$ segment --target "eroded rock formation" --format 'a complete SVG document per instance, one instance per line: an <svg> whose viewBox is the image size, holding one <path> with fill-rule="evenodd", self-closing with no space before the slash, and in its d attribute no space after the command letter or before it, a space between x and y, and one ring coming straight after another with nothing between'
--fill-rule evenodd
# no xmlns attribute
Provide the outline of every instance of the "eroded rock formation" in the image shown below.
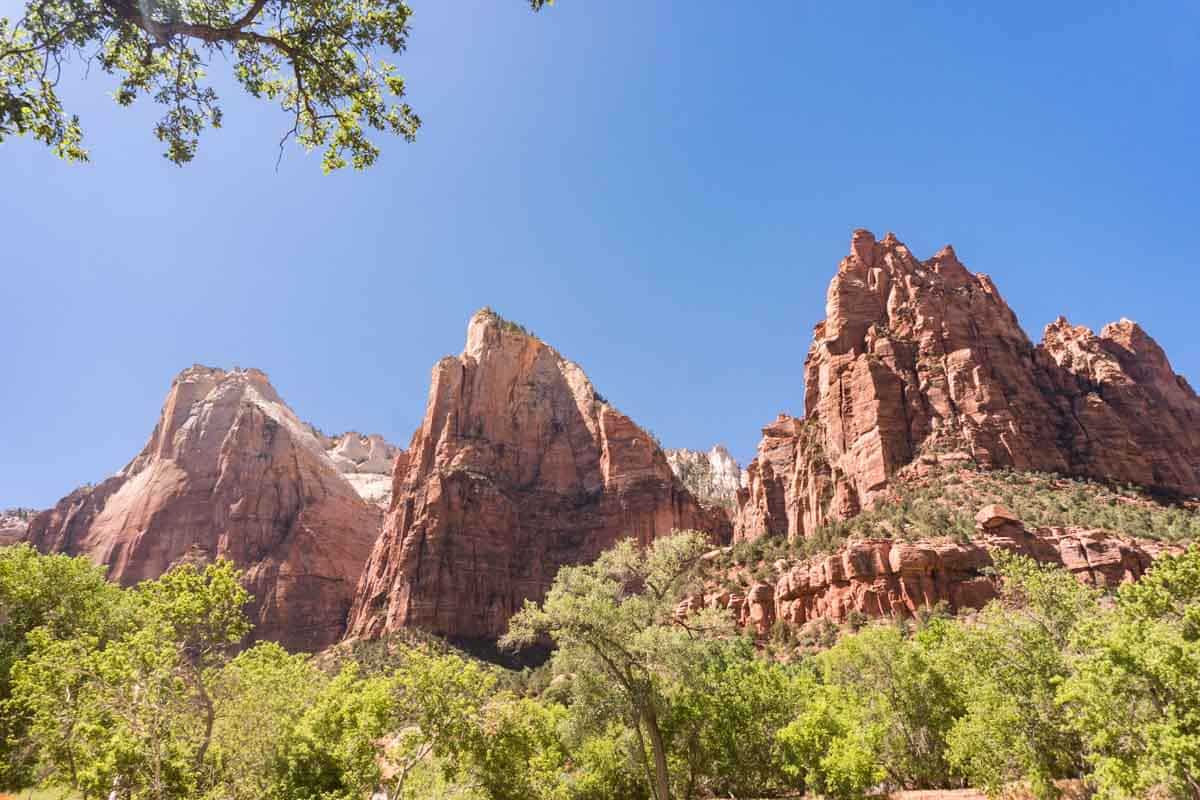
<svg viewBox="0 0 1200 800"><path fill-rule="evenodd" d="M981 466L1050 471L1135 484L1190 495L1200 494L1200 401L1184 379L1174 373L1161 348L1134 323L1125 320L1105 327L1098 336L1061 319L1047 327L1044 342L1035 348L988 276L967 271L949 246L922 262L890 233L880 242L866 230L858 230L828 290L825 320L817 325L805 364L805 418L782 417L766 429L740 498L735 538L748 539L764 535L804 536L825 521L850 517L883 496L896 472L912 462L947 463L975 462Z"/></svg>
<svg viewBox="0 0 1200 800"><path fill-rule="evenodd" d="M509 618L527 598L541 599L561 565L588 561L623 537L648 542L675 529L703 529L719 540L729 538L729 521L721 512L705 508L679 483L654 439L599 396L581 368L538 339L486 309L470 319L465 352L435 365L425 417L408 450L397 459L391 510L361 579L348 635L373 638L409 625L459 639L495 639L505 630Z"/></svg>
<svg viewBox="0 0 1200 800"><path fill-rule="evenodd" d="M1041 528L1029 530L1002 506L987 506L977 516L977 534L970 542L942 541L903 542L886 539L853 540L833 554L797 561L778 561L774 566L775 579L754 581L743 593L719 589L687 600L686 607L694 609L706 606L729 609L743 625L765 635L778 619L796 627L820 619L842 624L856 613L866 618L906 617L943 603L950 611L981 608L998 593L997 579L985 569L993 565L991 553L1001 549L1068 569L1083 582L1097 587L1114 586L1140 578L1160 554L1179 550L1160 543L1123 537L1103 531L1080 528Z"/></svg>
<svg viewBox="0 0 1200 800"><path fill-rule="evenodd" d="M332 465L319 438L285 405L262 372L253 369L230 371L195 366L182 372L173 382L156 429L141 453L120 472L97 485L80 488L31 521L27 537L40 551L84 554L108 567L110 578L125 585L156 577L180 561L228 558L245 570L245 584L254 597L251 613L255 638L276 640L295 650L317 650L340 639L360 571L380 527L380 512L366 503Z"/></svg>

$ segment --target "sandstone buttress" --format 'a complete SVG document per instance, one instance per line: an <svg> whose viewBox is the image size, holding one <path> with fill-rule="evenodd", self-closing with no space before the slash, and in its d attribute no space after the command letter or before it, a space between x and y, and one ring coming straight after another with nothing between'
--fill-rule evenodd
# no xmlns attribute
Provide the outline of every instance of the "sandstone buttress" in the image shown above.
<svg viewBox="0 0 1200 800"><path fill-rule="evenodd" d="M581 368L538 339L486 309L470 319L465 350L460 356L443 358L434 368L425 418L406 453L396 460L391 510L361 580L350 623L349 636L375 637L409 626L460 639L491 640L504 633L509 618L526 599L541 599L560 566L588 561L620 539L632 537L644 544L675 529L702 529L720 540L729 538L729 521L721 510L704 508L677 480L655 440L599 395Z"/></svg>

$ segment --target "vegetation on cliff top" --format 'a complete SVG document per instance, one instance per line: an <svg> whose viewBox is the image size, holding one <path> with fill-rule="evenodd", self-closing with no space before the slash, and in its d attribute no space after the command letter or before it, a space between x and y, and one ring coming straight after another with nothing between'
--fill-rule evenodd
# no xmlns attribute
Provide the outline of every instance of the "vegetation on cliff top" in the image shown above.
<svg viewBox="0 0 1200 800"><path fill-rule="evenodd" d="M827 523L802 540L790 542L778 537L765 537L735 546L731 560L742 564L830 553L850 539L879 538L910 540L948 537L964 541L976 533L974 516L981 507L995 502L1009 508L1027 527L1076 527L1101 529L1128 536L1174 543L1200 541L1200 502L1193 500L1164 500L1134 486L1109 485L1082 478L1070 478L1055 474L1006 470L941 469L925 475L901 475L888 499L850 519Z"/></svg>
<svg viewBox="0 0 1200 800"><path fill-rule="evenodd" d="M501 315L489 306L484 306L478 313L495 320L501 329L506 332L513 333L537 339L538 337L530 330L521 324L506 318Z"/></svg>

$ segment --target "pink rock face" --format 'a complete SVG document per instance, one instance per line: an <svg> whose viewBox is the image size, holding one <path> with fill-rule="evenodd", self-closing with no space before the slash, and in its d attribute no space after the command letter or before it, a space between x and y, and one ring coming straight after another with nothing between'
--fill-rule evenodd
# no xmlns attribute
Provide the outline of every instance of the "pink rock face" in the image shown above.
<svg viewBox="0 0 1200 800"><path fill-rule="evenodd" d="M122 471L96 486L78 489L32 521L27 538L42 551L83 554L108 567L110 578L125 585L156 577L180 562L228 558L245 571L245 584L254 597L251 613L255 638L277 640L293 650L317 650L338 641L343 631L357 580L382 520L336 471L313 432L285 406L263 373L256 370L225 371L196 366L181 373L173 382L156 429L141 453Z"/></svg>
<svg viewBox="0 0 1200 800"><path fill-rule="evenodd" d="M1047 327L1044 344L1034 347L988 276L969 273L949 246L927 261L919 261L891 233L878 243L870 232L859 230L828 289L826 319L817 325L805 365L805 419L782 417L764 430L757 459L748 467L748 486L739 493L735 539L749 539L764 535L804 536L826 521L850 517L883 497L897 471L912 462L952 464L972 460L982 466L1056 472L1135 484L1191 495L1200 495L1200 400L1182 378L1174 374L1162 350L1135 323L1123 321L1106 326L1099 336L1060 320Z"/></svg>
<svg viewBox="0 0 1200 800"><path fill-rule="evenodd" d="M631 537L644 544L675 529L704 529L720 542L730 538L730 522L721 510L702 507L677 480L655 440L599 396L582 370L542 342L484 309L470 320L465 352L435 365L425 419L394 471L393 500L383 530L360 581L348 635L372 638L409 626L460 639L494 639L506 630L508 619L528 599L541 599L561 566L589 561L619 540Z"/></svg>

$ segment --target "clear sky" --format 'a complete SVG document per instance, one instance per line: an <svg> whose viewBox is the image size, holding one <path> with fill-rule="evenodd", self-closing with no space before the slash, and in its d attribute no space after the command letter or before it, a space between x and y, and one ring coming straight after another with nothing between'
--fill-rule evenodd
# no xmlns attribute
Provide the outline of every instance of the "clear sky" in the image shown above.
<svg viewBox="0 0 1200 800"><path fill-rule="evenodd" d="M48 506L79 483L99 480L123 466L148 438L172 376L191 363L261 367L300 416L331 432L354 427L406 444L423 413L432 363L462 348L468 316L485 303L532 329L586 369L604 395L670 446L706 447L723 441L743 463L753 454L761 427L781 411L802 412L802 365L813 325L823 316L825 289L855 227L894 231L923 259L950 241L969 268L991 274L1033 338L1059 313L1094 328L1125 315L1141 322L1194 385L1200 384L1200 262L1191 243L1200 217L1200 5L1190 2L855 3L568 0L535 17L522 0L413 0L412 48L400 61L423 125L417 144L389 141L375 170L322 176L318 156L291 149L275 167L283 117L221 80L227 125L204 138L197 161L182 170L164 161L151 131L156 108L117 109L103 77L69 74L64 91L82 116L94 163L69 166L32 141L0 144L0 505ZM0 0L0 15L14 16L17 0Z"/></svg>

